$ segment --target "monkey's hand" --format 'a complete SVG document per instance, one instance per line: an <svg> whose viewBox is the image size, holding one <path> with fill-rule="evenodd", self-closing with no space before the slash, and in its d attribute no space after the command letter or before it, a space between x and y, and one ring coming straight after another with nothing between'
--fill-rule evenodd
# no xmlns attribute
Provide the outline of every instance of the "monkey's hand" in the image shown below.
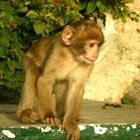
<svg viewBox="0 0 140 140"><path fill-rule="evenodd" d="M61 120L55 117L46 117L44 121L42 122L48 125L51 125L60 127L62 124Z"/></svg>
<svg viewBox="0 0 140 140"><path fill-rule="evenodd" d="M35 124L39 122L40 120L39 115L36 111L35 113L32 109L28 109L24 110L21 114L20 119L20 121L24 123Z"/></svg>
<svg viewBox="0 0 140 140"><path fill-rule="evenodd" d="M66 140L79 140L80 136L80 131L77 124L75 123L77 122L67 122L69 123L64 122L62 126L63 127L61 128L66 130Z"/></svg>

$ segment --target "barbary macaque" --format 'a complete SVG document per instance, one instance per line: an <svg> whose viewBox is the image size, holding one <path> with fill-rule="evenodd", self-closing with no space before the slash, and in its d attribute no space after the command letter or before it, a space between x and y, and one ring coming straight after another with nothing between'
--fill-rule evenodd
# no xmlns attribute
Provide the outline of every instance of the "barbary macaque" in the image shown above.
<svg viewBox="0 0 140 140"><path fill-rule="evenodd" d="M101 44L103 43L104 39L103 33L101 29L97 24L90 20L84 20L71 25L66 25L61 33L59 34L48 37L44 37L42 38L26 52L23 60L25 73L26 75L20 102L18 106L17 112L17 116L21 122L26 123L37 123L41 122L46 124L51 125L61 126L66 132L66 140L79 140L80 135L80 131L77 124L77 118L79 114L80 104L84 91L85 85L93 66L94 61L97 59ZM53 99L55 97L55 105Z"/></svg>

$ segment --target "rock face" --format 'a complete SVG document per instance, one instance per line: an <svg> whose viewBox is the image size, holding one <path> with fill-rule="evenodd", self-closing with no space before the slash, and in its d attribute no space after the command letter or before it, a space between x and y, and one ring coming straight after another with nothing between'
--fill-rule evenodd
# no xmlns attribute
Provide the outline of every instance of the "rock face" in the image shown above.
<svg viewBox="0 0 140 140"><path fill-rule="evenodd" d="M138 23L128 20L127 23L122 23L122 21L120 20L113 20L111 16L107 14L107 17L106 26L102 28L104 33L105 38L105 42L102 47L99 57L96 62L93 70L86 86L84 98L87 99L97 100L102 101L106 101L107 103L120 104L121 102L121 98L126 94L128 94L140 101L140 22ZM135 0L134 3L129 5L132 9L136 11L140 14L140 2L139 0Z"/></svg>

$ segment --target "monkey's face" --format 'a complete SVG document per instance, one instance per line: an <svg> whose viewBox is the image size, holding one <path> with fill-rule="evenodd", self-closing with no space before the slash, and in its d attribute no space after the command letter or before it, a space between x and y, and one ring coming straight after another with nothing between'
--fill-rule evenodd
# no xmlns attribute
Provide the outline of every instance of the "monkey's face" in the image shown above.
<svg viewBox="0 0 140 140"><path fill-rule="evenodd" d="M70 48L70 49L73 53L75 58L80 62L87 64L91 64L97 59L99 50L99 46L103 43L104 39L104 37L101 29L95 23L91 21L87 21L86 24L79 25L73 26L75 27L67 26L65 27L62 33L62 40L65 45Z"/></svg>
<svg viewBox="0 0 140 140"><path fill-rule="evenodd" d="M84 43L84 46L77 47L80 48L74 51L80 51L78 52L80 53L77 52L77 57L80 62L87 64L91 64L97 59L99 50L100 50L99 42L97 40L92 39L88 40Z"/></svg>

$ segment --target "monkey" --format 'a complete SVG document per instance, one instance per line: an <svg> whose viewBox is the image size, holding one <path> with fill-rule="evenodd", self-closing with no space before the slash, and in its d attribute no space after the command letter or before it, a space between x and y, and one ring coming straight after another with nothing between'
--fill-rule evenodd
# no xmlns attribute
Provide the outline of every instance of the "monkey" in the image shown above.
<svg viewBox="0 0 140 140"><path fill-rule="evenodd" d="M94 61L98 58L100 48L104 41L104 37L103 33L101 29L94 21L88 20L83 20L77 22L70 25L65 26L61 33L47 37L42 37L39 41L29 48L25 54L23 59L23 63L25 74L25 81L23 87L22 92L16 114L19 120L24 123L43 123L48 125L52 125L61 126L66 132L66 140L79 140L80 136L80 131L78 127L77 120L79 113L81 101L84 93L84 88L94 64Z"/></svg>

